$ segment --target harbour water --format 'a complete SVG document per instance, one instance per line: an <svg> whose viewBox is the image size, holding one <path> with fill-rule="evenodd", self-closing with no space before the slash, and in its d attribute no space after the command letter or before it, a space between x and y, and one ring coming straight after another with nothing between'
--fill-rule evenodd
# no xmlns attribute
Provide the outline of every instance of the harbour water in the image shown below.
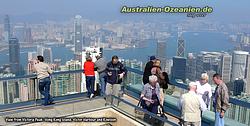
<svg viewBox="0 0 250 126"><path fill-rule="evenodd" d="M234 48L234 45L230 42L229 41L227 35L223 34L224 33L212 32L183 32L183 37L185 41L185 54L190 53L188 52L198 53L201 51L226 51L230 50ZM105 50L104 48L104 55L107 59L111 59L112 55L117 55L122 58L127 59L136 59L140 61L146 61L150 55L156 55L157 42L154 40L149 40L144 44L148 45L142 48L130 48L119 50ZM65 48L64 46L55 46L57 47L53 47L52 51L53 55L53 59L61 59L63 64L67 61L72 59L74 58L73 53L69 48ZM171 37L167 39L166 47L166 54L167 58L170 58L176 55L177 43L177 37ZM36 51L36 48L22 48L21 51L21 55L20 53L21 58L20 61L22 66L25 68L27 67L27 60L28 56L27 56L29 51ZM8 50L5 50L0 52L0 65L7 64L9 60L8 59Z"/></svg>

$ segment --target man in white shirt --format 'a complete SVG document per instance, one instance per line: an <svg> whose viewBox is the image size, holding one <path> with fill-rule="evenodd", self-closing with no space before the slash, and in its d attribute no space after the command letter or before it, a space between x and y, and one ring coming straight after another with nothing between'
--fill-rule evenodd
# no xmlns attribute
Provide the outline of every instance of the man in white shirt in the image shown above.
<svg viewBox="0 0 250 126"><path fill-rule="evenodd" d="M189 85L189 92L182 95L178 104L178 106L181 111L181 117L183 120L184 126L189 126L187 125L196 126L201 126L201 111L205 111L207 109L205 104L203 100L196 94L197 87L197 83L195 82L190 82Z"/></svg>
<svg viewBox="0 0 250 126"><path fill-rule="evenodd" d="M197 88L197 94L200 95L198 96L202 98L205 103L208 110L210 110L210 102L212 95L212 91L210 83L209 85L208 82L209 77L207 73L202 73L201 76L200 80L195 83L198 83Z"/></svg>
<svg viewBox="0 0 250 126"><path fill-rule="evenodd" d="M54 104L53 101L53 100L50 94L49 95L50 91L50 86L51 82L50 78L50 74L52 74L52 71L48 64L44 63L44 59L43 56L37 56L37 62L34 66L35 70L37 74L37 77L39 81L39 89L40 93L44 96L44 102L45 100L44 104L45 106L48 105Z"/></svg>

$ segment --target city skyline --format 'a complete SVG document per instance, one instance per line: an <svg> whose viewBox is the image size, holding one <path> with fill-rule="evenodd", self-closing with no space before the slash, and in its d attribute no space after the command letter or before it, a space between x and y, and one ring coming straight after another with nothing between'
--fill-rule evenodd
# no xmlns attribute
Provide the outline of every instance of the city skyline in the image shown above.
<svg viewBox="0 0 250 126"><path fill-rule="evenodd" d="M49 0L37 1L28 0L24 1L10 0L0 2L0 95L0 104L2 105L34 101L37 105L37 99L41 99L42 95L38 93L38 89L40 80L37 80L34 66L38 63L36 59L38 55L44 56L44 61L54 73L48 75L51 80L51 88L50 92L53 97L58 97L63 98L66 96L80 94L86 92L86 79L83 67L86 57L91 57L93 62L97 60L96 56L101 55L107 62L112 61L111 57L117 55L120 61L128 68L128 72L123 80L124 89L126 87L128 92L142 88L142 74L145 66L148 61L150 56L154 56L161 61L161 70L159 73L167 72L170 82L167 90L164 89L164 95L168 95L166 102L177 99L184 93L189 82L193 81L195 82L200 80L203 73L208 75L207 83L211 85L211 91L214 91L216 86L212 76L216 73L220 73L221 78L228 88L230 99L231 107L224 116L233 121L249 125L250 123L250 112L245 103L250 104L250 15L246 12L250 12L250 1L244 0L236 3L231 0L223 0L219 1L209 0L196 0L190 1L180 0L173 4L171 0L146 0L136 1L132 0L88 1ZM162 7L166 6L177 7L201 7L208 6L213 8L213 13L206 13L205 17L188 18L187 13L120 13L121 6L137 7L135 6L146 6ZM95 72L95 87L98 88L99 76Z"/></svg>
<svg viewBox="0 0 250 126"><path fill-rule="evenodd" d="M126 0L127 1L117 0L101 1L93 0L85 1L77 0L73 2L72 1L62 0L64 1L58 0L51 1L47 0L39 1L26 0L26 1L9 0L7 1L1 1L0 8L0 18L6 14L12 15L17 18L14 18L14 22L21 20L25 20L28 22L39 22L49 20L58 20L56 21L64 20L77 14L95 21L104 22L115 20L151 20L159 20L163 21L167 19L170 20L176 21L184 19L190 19L184 14L147 14L149 15L141 14L133 14L125 15L120 13L120 8L125 5L128 6L211 6L214 10L212 14L205 17L205 20L216 20L221 22L234 23L250 23L250 16L245 13L250 12L249 6L250 2L247 0L238 1L236 2L232 0L210 1L205 1L197 0L187 1L183 0L179 1L170 0L172 1L160 0L146 0L142 1ZM14 9L7 9L10 5ZM203 18L197 18L199 20Z"/></svg>

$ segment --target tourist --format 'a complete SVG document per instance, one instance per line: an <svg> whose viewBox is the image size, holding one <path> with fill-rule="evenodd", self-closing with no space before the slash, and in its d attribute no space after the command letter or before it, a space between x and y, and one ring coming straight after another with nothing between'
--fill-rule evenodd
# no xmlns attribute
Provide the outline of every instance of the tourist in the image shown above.
<svg viewBox="0 0 250 126"><path fill-rule="evenodd" d="M189 92L182 95L178 104L178 107L181 111L181 117L183 121L183 125L186 126L190 125L191 126L201 126L201 113L206 110L206 106L203 100L196 94L197 86L198 84L195 82L190 82L189 85Z"/></svg>
<svg viewBox="0 0 250 126"><path fill-rule="evenodd" d="M117 99L113 99L111 95L117 96L118 98L121 88L121 84L123 80L124 76L127 72L127 71L124 65L118 60L118 56L113 56L111 61L107 64L106 73L107 71L107 78L106 93L107 97L106 98L106 105L110 105L112 104L118 106L118 101Z"/></svg>
<svg viewBox="0 0 250 126"><path fill-rule="evenodd" d="M149 77L151 74L151 70L153 67L153 65L155 61L156 57L155 56L151 56L150 59L149 63L148 61L144 69L143 78L143 83L145 84L149 83Z"/></svg>
<svg viewBox="0 0 250 126"><path fill-rule="evenodd" d="M87 55L86 60L84 63L84 71L86 79L86 82L87 94L89 98L93 98L94 96L94 91L95 77L94 66L94 62L92 62L92 59L89 55L88 57Z"/></svg>
<svg viewBox="0 0 250 126"><path fill-rule="evenodd" d="M212 91L211 86L208 82L208 80L209 78L207 73L202 73L201 77L199 81L197 81L198 85L197 86L197 94L202 98L206 105L208 110L210 110L210 102L212 95Z"/></svg>
<svg viewBox="0 0 250 126"><path fill-rule="evenodd" d="M225 113L230 106L229 103L229 98L228 89L226 85L221 78L222 77L218 74L214 74L213 76L213 80L214 82L217 86L214 93L213 98L213 105L215 113L215 126L224 126L224 119Z"/></svg>
<svg viewBox="0 0 250 126"><path fill-rule="evenodd" d="M157 114L158 112L158 106L159 106L161 102L162 104L160 97L160 87L159 85L157 76L153 75L149 76L149 83L145 84L141 93L141 96L140 96L142 100L141 103L142 107L150 112Z"/></svg>
<svg viewBox="0 0 250 126"><path fill-rule="evenodd" d="M100 93L102 96L105 95L106 87L106 80L107 76L106 69L107 64L105 58L104 58L99 55L96 56L97 61L95 63L95 68L96 68L99 75L99 83Z"/></svg>
<svg viewBox="0 0 250 126"><path fill-rule="evenodd" d="M49 105L54 104L53 101L53 100L50 94L50 89L51 81L50 76L52 73L52 71L48 64L44 63L44 59L43 56L39 56L41 55L37 56L37 63L35 63L34 68L36 69L34 69L37 74L37 76L39 84L39 91L44 97L44 104L45 106Z"/></svg>

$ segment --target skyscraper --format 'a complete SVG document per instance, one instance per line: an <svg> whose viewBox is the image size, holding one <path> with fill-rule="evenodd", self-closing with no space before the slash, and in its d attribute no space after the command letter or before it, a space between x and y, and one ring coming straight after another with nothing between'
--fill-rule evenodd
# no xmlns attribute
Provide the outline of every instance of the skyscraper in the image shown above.
<svg viewBox="0 0 250 126"><path fill-rule="evenodd" d="M171 74L171 70L173 65L173 60L171 59L167 59L166 62L166 66L165 71L170 75Z"/></svg>
<svg viewBox="0 0 250 126"><path fill-rule="evenodd" d="M218 71L219 66L220 62L220 58L221 54L220 52L208 52L202 51L201 53L197 55L196 60L196 79L199 79L202 73L209 71L219 72ZM209 76L210 78L212 77L210 76Z"/></svg>
<svg viewBox="0 0 250 126"><path fill-rule="evenodd" d="M21 81L19 81L20 89L20 93L19 91L20 97L20 101L28 101L28 87L26 83Z"/></svg>
<svg viewBox="0 0 250 126"><path fill-rule="evenodd" d="M32 38L31 28L26 28L25 33L25 39L24 37L26 43L27 41L29 43L33 41Z"/></svg>
<svg viewBox="0 0 250 126"><path fill-rule="evenodd" d="M55 69L58 70L59 68L60 65L61 67L62 60L60 59L54 59L54 62L53 62L55 65Z"/></svg>
<svg viewBox="0 0 250 126"><path fill-rule="evenodd" d="M52 49L50 48L44 48L43 51L44 62L48 63L52 63L53 59L52 54Z"/></svg>
<svg viewBox="0 0 250 126"><path fill-rule="evenodd" d="M21 74L20 73L20 47L19 42L17 38L10 38L9 41L9 61L11 69L11 72L17 75Z"/></svg>
<svg viewBox="0 0 250 126"><path fill-rule="evenodd" d="M44 47L41 45L37 45L37 55L43 55L43 53Z"/></svg>
<svg viewBox="0 0 250 126"><path fill-rule="evenodd" d="M37 52L28 52L28 61L31 60L35 60L37 57Z"/></svg>
<svg viewBox="0 0 250 126"><path fill-rule="evenodd" d="M166 65L166 41L164 40L158 40L157 45L157 51L156 49L157 59L158 57L161 61L161 65L162 69L163 70L165 71Z"/></svg>
<svg viewBox="0 0 250 126"><path fill-rule="evenodd" d="M19 96L19 86L17 81L15 80L11 80L9 81L0 81L0 104L4 104L13 103L15 98L18 98ZM14 77L15 75L11 73L7 73L9 74L0 74L0 77Z"/></svg>
<svg viewBox="0 0 250 126"><path fill-rule="evenodd" d="M243 79L237 79L235 80L234 81L234 87L233 94L234 96L241 95L241 94L244 90L244 87L245 83Z"/></svg>
<svg viewBox="0 0 250 126"><path fill-rule="evenodd" d="M54 96L58 96L67 94L80 93L81 89L81 77L82 73L73 73L69 74L65 74L56 76L53 78L52 92ZM82 69L81 66L81 62L77 60L69 60L71 61L67 61L65 65L60 66L59 69L62 71L78 70Z"/></svg>
<svg viewBox="0 0 250 126"><path fill-rule="evenodd" d="M244 90L246 94L247 93L249 96L250 94L250 55L248 55L247 60L247 64L246 77L246 83L244 88L246 89Z"/></svg>
<svg viewBox="0 0 250 126"><path fill-rule="evenodd" d="M172 79L179 79L183 81L184 83L186 80L186 58L182 57L175 56L174 58L173 56L173 62L172 75Z"/></svg>
<svg viewBox="0 0 250 126"><path fill-rule="evenodd" d="M219 72L222 77L222 80L226 83L230 82L231 78L231 74L232 62L232 56L227 53L225 53L221 55L220 59Z"/></svg>
<svg viewBox="0 0 250 126"><path fill-rule="evenodd" d="M74 38L75 52L76 54L80 54L82 51L83 42L82 29L81 18L83 18L79 15L77 15L75 16L74 25Z"/></svg>
<svg viewBox="0 0 250 126"><path fill-rule="evenodd" d="M236 78L240 79L244 79L246 75L247 63L247 57L249 53L244 51L234 51L233 54L232 69L232 75L231 79L232 81L236 80Z"/></svg>
<svg viewBox="0 0 250 126"><path fill-rule="evenodd" d="M182 57L184 57L185 53L185 46L184 39L182 37L182 32L178 32L178 38L177 43L178 41L177 52L177 56Z"/></svg>
<svg viewBox="0 0 250 126"><path fill-rule="evenodd" d="M36 89L34 88L38 86L37 81L33 78L29 78L28 81L29 84L27 85L28 97L29 100L33 100L35 97L35 91ZM27 74L33 74L34 72L34 67L36 60L34 59L30 59L30 56L27 57L29 57L28 60L27 70Z"/></svg>
<svg viewBox="0 0 250 126"><path fill-rule="evenodd" d="M7 104L9 100L8 99L8 84L7 86L8 82L6 81L0 81L0 104Z"/></svg>
<svg viewBox="0 0 250 126"><path fill-rule="evenodd" d="M12 36L16 36L14 37L18 38L19 42L25 42L25 34L26 30L24 25L22 24L23 25L18 25L14 27L14 35Z"/></svg>
<svg viewBox="0 0 250 126"><path fill-rule="evenodd" d="M76 74L71 74L69 75L70 77L69 83L67 84L70 84L68 88L70 90L67 92L78 92L78 94L81 90L81 85L82 73L74 73ZM81 64L81 62L76 60L70 60L72 61L68 61L67 60L66 65L68 68L68 70L78 70L82 69Z"/></svg>
<svg viewBox="0 0 250 126"><path fill-rule="evenodd" d="M11 33L10 20L8 15L5 15L4 22L4 35L3 35L6 42L8 42L10 37L11 37Z"/></svg>

